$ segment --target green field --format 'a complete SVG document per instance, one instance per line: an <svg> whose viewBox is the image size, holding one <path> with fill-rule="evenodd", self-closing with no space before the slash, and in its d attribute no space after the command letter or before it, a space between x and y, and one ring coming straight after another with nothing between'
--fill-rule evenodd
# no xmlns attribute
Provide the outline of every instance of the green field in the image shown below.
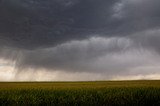
<svg viewBox="0 0 160 106"><path fill-rule="evenodd" d="M39 105L46 106L50 105L55 106L148 106L160 106L160 81L149 81L145 80L147 81L108 81L86 82L1 82L0 85L0 106L14 106L21 105L19 106Z"/></svg>

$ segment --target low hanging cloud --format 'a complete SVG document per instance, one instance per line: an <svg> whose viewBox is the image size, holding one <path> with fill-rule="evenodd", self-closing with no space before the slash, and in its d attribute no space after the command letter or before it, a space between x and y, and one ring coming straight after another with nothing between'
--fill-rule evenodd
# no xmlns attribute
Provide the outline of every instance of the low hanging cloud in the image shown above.
<svg viewBox="0 0 160 106"><path fill-rule="evenodd" d="M31 51L24 51L21 56L20 59L20 60L17 64L17 68L26 68L30 67L41 68L45 68L57 70L79 71L92 71L90 72L99 71L108 71L105 69L101 69L101 66L98 68L95 66L99 58L104 57L107 55L111 56L115 54L120 53L132 46L131 43L132 43L129 39L123 38L118 38L114 37L116 38L91 38L86 40L78 41L74 41L62 44L55 47L44 49L37 50Z"/></svg>
<svg viewBox="0 0 160 106"><path fill-rule="evenodd" d="M106 72L111 73L125 71L129 70L131 68L138 67L142 65L148 65L153 62L149 59L151 58L156 61L159 61L157 60L159 56L155 51L151 51L147 48L143 48L130 39L124 38L119 38L115 37L113 38L93 38L86 40L78 41L74 41L57 46L52 48L43 49L31 51L24 51L21 56L20 60L17 64L17 68L22 68L22 69L30 67L35 68L46 68L52 70L61 70L77 72L78 71L83 72Z"/></svg>
<svg viewBox="0 0 160 106"><path fill-rule="evenodd" d="M0 67L6 67L1 70L9 69L8 67L14 68L14 72L21 78L18 80L23 80L23 74L17 74L20 73L29 73L39 73L42 69L44 74L57 72L65 75L68 73L72 76L82 75L96 74L100 75L94 79L117 79L111 76L118 76L117 78L121 79L121 76L128 76L140 74L140 76L152 74L158 74L159 67L158 61L160 61L160 15L159 0L93 0L47 0L43 1L37 0L0 0L0 58L14 64L11 66L7 66L1 62ZM49 79L55 81L57 77ZM26 71L31 69L35 71ZM55 74L58 76L61 74ZM90 78L88 80L94 80ZM27 80L32 77L27 78Z"/></svg>

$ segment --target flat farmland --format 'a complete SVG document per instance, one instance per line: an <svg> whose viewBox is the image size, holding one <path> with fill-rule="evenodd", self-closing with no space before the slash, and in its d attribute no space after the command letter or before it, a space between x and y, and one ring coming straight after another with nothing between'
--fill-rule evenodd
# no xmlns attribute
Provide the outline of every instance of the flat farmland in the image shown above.
<svg viewBox="0 0 160 106"><path fill-rule="evenodd" d="M156 106L160 105L160 81L156 80L152 81L148 80L142 80L140 81L103 81L81 82L0 82L0 105L7 106L14 106L19 105L23 106L36 105L42 105L63 106L145 106L147 105L152 106Z"/></svg>

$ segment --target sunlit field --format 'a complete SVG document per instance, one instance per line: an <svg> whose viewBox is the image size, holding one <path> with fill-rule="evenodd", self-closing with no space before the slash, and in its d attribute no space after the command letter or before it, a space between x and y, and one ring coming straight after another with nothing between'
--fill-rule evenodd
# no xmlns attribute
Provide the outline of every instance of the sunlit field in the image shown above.
<svg viewBox="0 0 160 106"><path fill-rule="evenodd" d="M24 106L33 105L43 105L62 106L67 106L65 105L72 106L120 106L124 105L131 106L145 106L147 105L152 106L156 106L160 105L160 81L149 81L145 80L147 81L108 81L86 82L1 82L0 85L0 105L9 105L7 106L18 105Z"/></svg>

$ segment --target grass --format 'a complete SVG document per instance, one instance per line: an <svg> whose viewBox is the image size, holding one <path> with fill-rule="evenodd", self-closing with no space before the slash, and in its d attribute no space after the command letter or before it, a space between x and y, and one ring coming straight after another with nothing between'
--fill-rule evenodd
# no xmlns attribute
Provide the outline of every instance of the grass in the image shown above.
<svg viewBox="0 0 160 106"><path fill-rule="evenodd" d="M145 80L147 81L107 81L85 82L1 82L0 85L0 105L5 106L14 106L21 105L19 106L40 105L64 106L147 106L145 105L154 106L159 106L160 104L160 81L149 81Z"/></svg>

